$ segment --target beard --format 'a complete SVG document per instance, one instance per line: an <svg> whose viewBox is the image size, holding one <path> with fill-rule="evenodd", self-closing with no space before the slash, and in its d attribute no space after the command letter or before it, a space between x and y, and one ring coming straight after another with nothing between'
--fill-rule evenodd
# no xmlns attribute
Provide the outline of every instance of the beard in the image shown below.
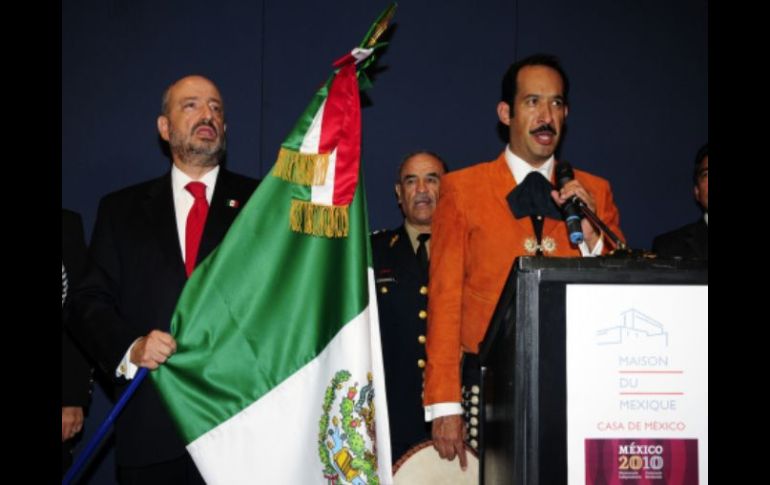
<svg viewBox="0 0 770 485"><path fill-rule="evenodd" d="M169 145L172 153L176 155L183 161L195 163L204 166L214 166L218 164L223 160L226 150L226 139L223 132L221 137L214 141L205 141L195 140L191 134L185 135L176 131L169 125ZM193 133L197 126L192 129Z"/></svg>

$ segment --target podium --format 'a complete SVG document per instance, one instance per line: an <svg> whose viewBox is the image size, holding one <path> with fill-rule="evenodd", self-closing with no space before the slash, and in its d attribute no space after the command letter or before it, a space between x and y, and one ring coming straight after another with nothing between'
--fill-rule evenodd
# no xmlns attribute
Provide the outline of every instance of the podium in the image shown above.
<svg viewBox="0 0 770 485"><path fill-rule="evenodd" d="M481 376L480 484L546 485L603 482L590 478L605 473L648 473L647 478L674 473L689 477L678 483L697 483L699 466L702 484L707 464L707 424L694 422L687 409L707 409L707 383L702 383L703 372L707 377L707 346L685 344L679 336L685 330L707 339L707 262L647 259L521 257L515 261L480 349ZM604 303L583 305L583 323L573 328L570 338L579 340L581 331L587 344L570 345L573 359L568 370L567 293L589 300L593 294L607 294L628 295L603 299ZM632 455L608 459L590 455L590 446L614 443L612 453L635 451L649 437L672 437L658 448L651 445L642 450L660 451L660 457ZM690 308L675 308L684 305L698 309L701 321L705 310L705 338L700 329L686 330L682 315L690 314ZM603 417L585 423L586 439L574 433L568 446L568 426L576 426L595 413ZM634 308L622 298L647 298L653 306L662 301L659 311ZM569 370L603 358L610 360L598 360L596 373ZM639 345L658 350L641 353L632 350ZM659 421L648 419L654 403ZM582 383L579 388L569 387L568 377ZM630 447L621 443L624 437L637 440ZM620 418L603 420L604 405L608 416L614 413ZM604 473L599 468L617 466L622 469ZM602 306L623 305L606 313ZM619 352L619 357L602 357L607 352ZM568 414L568 387L573 405ZM690 435L701 436L694 445ZM673 311L675 316L655 317ZM690 456L689 469L682 461ZM587 352L577 356L583 346ZM636 382L637 387L623 387Z"/></svg>

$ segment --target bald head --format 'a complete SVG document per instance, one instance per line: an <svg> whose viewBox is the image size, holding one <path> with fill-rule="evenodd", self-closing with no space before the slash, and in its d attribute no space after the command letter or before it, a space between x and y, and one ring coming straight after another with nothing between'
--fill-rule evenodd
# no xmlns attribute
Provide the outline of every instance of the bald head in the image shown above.
<svg viewBox="0 0 770 485"><path fill-rule="evenodd" d="M176 81L166 88L162 96L161 115L168 115L169 103L173 93L180 88L187 85L195 85L199 83L203 85L207 85L213 89L216 93L221 103L221 96L217 87L212 81L205 77L200 75L188 75Z"/></svg>

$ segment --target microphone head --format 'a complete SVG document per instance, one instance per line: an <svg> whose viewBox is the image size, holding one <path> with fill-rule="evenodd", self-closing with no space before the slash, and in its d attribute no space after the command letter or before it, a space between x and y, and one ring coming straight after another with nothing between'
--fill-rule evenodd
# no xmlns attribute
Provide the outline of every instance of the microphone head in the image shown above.
<svg viewBox="0 0 770 485"><path fill-rule="evenodd" d="M584 240L584 236L582 231L579 232L577 231L569 233L569 237L570 241L574 244L579 244L583 242Z"/></svg>
<svg viewBox="0 0 770 485"><path fill-rule="evenodd" d="M560 188L564 186L568 182L574 179L574 173L572 168L570 164L566 161L560 161L556 166L556 173L557 187Z"/></svg>

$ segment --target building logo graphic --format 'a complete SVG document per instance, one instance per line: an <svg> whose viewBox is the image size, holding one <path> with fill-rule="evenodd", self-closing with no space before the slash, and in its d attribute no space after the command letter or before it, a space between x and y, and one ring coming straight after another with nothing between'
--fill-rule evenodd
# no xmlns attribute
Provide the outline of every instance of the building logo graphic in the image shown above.
<svg viewBox="0 0 770 485"><path fill-rule="evenodd" d="M641 341L652 343L658 343L664 347L668 347L668 332L666 332L662 323L639 311L633 308L625 311L620 314L620 323L614 326L601 329L596 332L596 339L597 345L614 345L623 344L627 342L634 342L638 343Z"/></svg>

